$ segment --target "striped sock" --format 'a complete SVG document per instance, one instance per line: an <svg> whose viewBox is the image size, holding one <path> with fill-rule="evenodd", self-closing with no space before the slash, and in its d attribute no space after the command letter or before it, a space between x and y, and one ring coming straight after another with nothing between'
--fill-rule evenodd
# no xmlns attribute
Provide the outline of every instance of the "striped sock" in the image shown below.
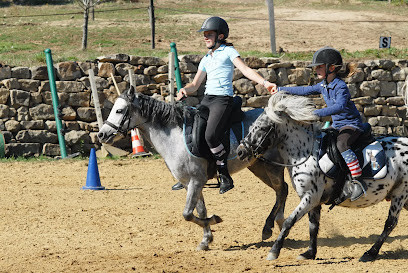
<svg viewBox="0 0 408 273"><path fill-rule="evenodd" d="M354 152L350 149L349 149L340 154L343 156L343 157L350 171L352 178L356 178L362 175L362 170L360 167L357 157Z"/></svg>

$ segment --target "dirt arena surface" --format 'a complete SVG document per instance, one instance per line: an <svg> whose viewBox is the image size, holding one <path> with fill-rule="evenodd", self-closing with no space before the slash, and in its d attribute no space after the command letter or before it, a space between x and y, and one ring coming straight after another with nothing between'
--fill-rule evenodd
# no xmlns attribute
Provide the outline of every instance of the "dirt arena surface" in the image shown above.
<svg viewBox="0 0 408 273"><path fill-rule="evenodd" d="M202 229L194 224L184 221L182 215L185 199L185 191L171 191L171 187L175 182L162 159L150 159L97 160L102 184L107 189L102 191L85 191L80 188L86 184L88 160L72 160L1 163L2 177L0 181L0 229L0 272L311 272L407 272L408 268L408 217L406 209L402 211L399 223L384 245L377 260L369 263L358 262L359 257L368 249L382 231L387 215L389 203L385 201L373 207L356 210L337 208L328 213L328 206L323 206L321 228L319 234L317 260L297 262L296 257L308 248L308 225L306 217L295 225L286 242L278 260L269 262L265 259L279 230L275 227L273 237L265 242L261 242L261 233L264 222L275 200L274 193L247 170L233 175L237 186L230 192L221 196L216 189L204 188L204 194L209 215L218 214L225 221L213 227L214 240L209 251L195 251L202 238ZM291 186L285 216L296 206L298 199Z"/></svg>

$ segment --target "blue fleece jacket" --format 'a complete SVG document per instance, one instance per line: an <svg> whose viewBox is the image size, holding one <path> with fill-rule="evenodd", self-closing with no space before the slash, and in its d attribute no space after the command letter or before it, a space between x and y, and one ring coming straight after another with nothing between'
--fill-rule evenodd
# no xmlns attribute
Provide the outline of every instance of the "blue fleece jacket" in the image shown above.
<svg viewBox="0 0 408 273"><path fill-rule="evenodd" d="M291 94L298 95L305 95L322 94L327 106L326 108L318 109L313 112L320 117L331 116L333 121L332 126L339 131L344 126L351 126L363 131L361 116L355 105L351 100L351 96L348 88L345 82L339 78L336 78L326 86L325 81L324 81L312 86L286 87L279 87L279 91L285 91Z"/></svg>

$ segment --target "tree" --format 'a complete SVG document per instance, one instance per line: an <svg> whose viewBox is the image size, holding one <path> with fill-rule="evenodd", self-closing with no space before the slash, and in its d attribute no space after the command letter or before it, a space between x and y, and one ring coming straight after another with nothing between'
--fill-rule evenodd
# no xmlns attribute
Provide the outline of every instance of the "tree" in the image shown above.
<svg viewBox="0 0 408 273"><path fill-rule="evenodd" d="M96 5L101 1L99 0L75 0L84 11L84 20L83 29L82 46L82 50L86 50L87 46L88 32L88 28L89 14L90 12L94 7Z"/></svg>

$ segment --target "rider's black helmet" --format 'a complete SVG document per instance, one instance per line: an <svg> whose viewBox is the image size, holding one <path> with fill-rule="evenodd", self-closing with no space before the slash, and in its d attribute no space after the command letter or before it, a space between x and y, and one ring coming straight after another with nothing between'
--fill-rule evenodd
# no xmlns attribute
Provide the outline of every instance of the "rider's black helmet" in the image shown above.
<svg viewBox="0 0 408 273"><path fill-rule="evenodd" d="M219 17L217 17L213 16L215 17L210 17L205 20L202 25L198 32L207 31L216 31L217 33L217 37L219 34L223 34L224 36L223 40L225 40L228 36L229 32L229 28L227 22L223 19Z"/></svg>
<svg viewBox="0 0 408 273"><path fill-rule="evenodd" d="M314 53L312 63L307 67L312 67L324 64L329 65L341 66L343 62L342 59L341 55L339 51L333 48L327 46L322 48L321 48Z"/></svg>

